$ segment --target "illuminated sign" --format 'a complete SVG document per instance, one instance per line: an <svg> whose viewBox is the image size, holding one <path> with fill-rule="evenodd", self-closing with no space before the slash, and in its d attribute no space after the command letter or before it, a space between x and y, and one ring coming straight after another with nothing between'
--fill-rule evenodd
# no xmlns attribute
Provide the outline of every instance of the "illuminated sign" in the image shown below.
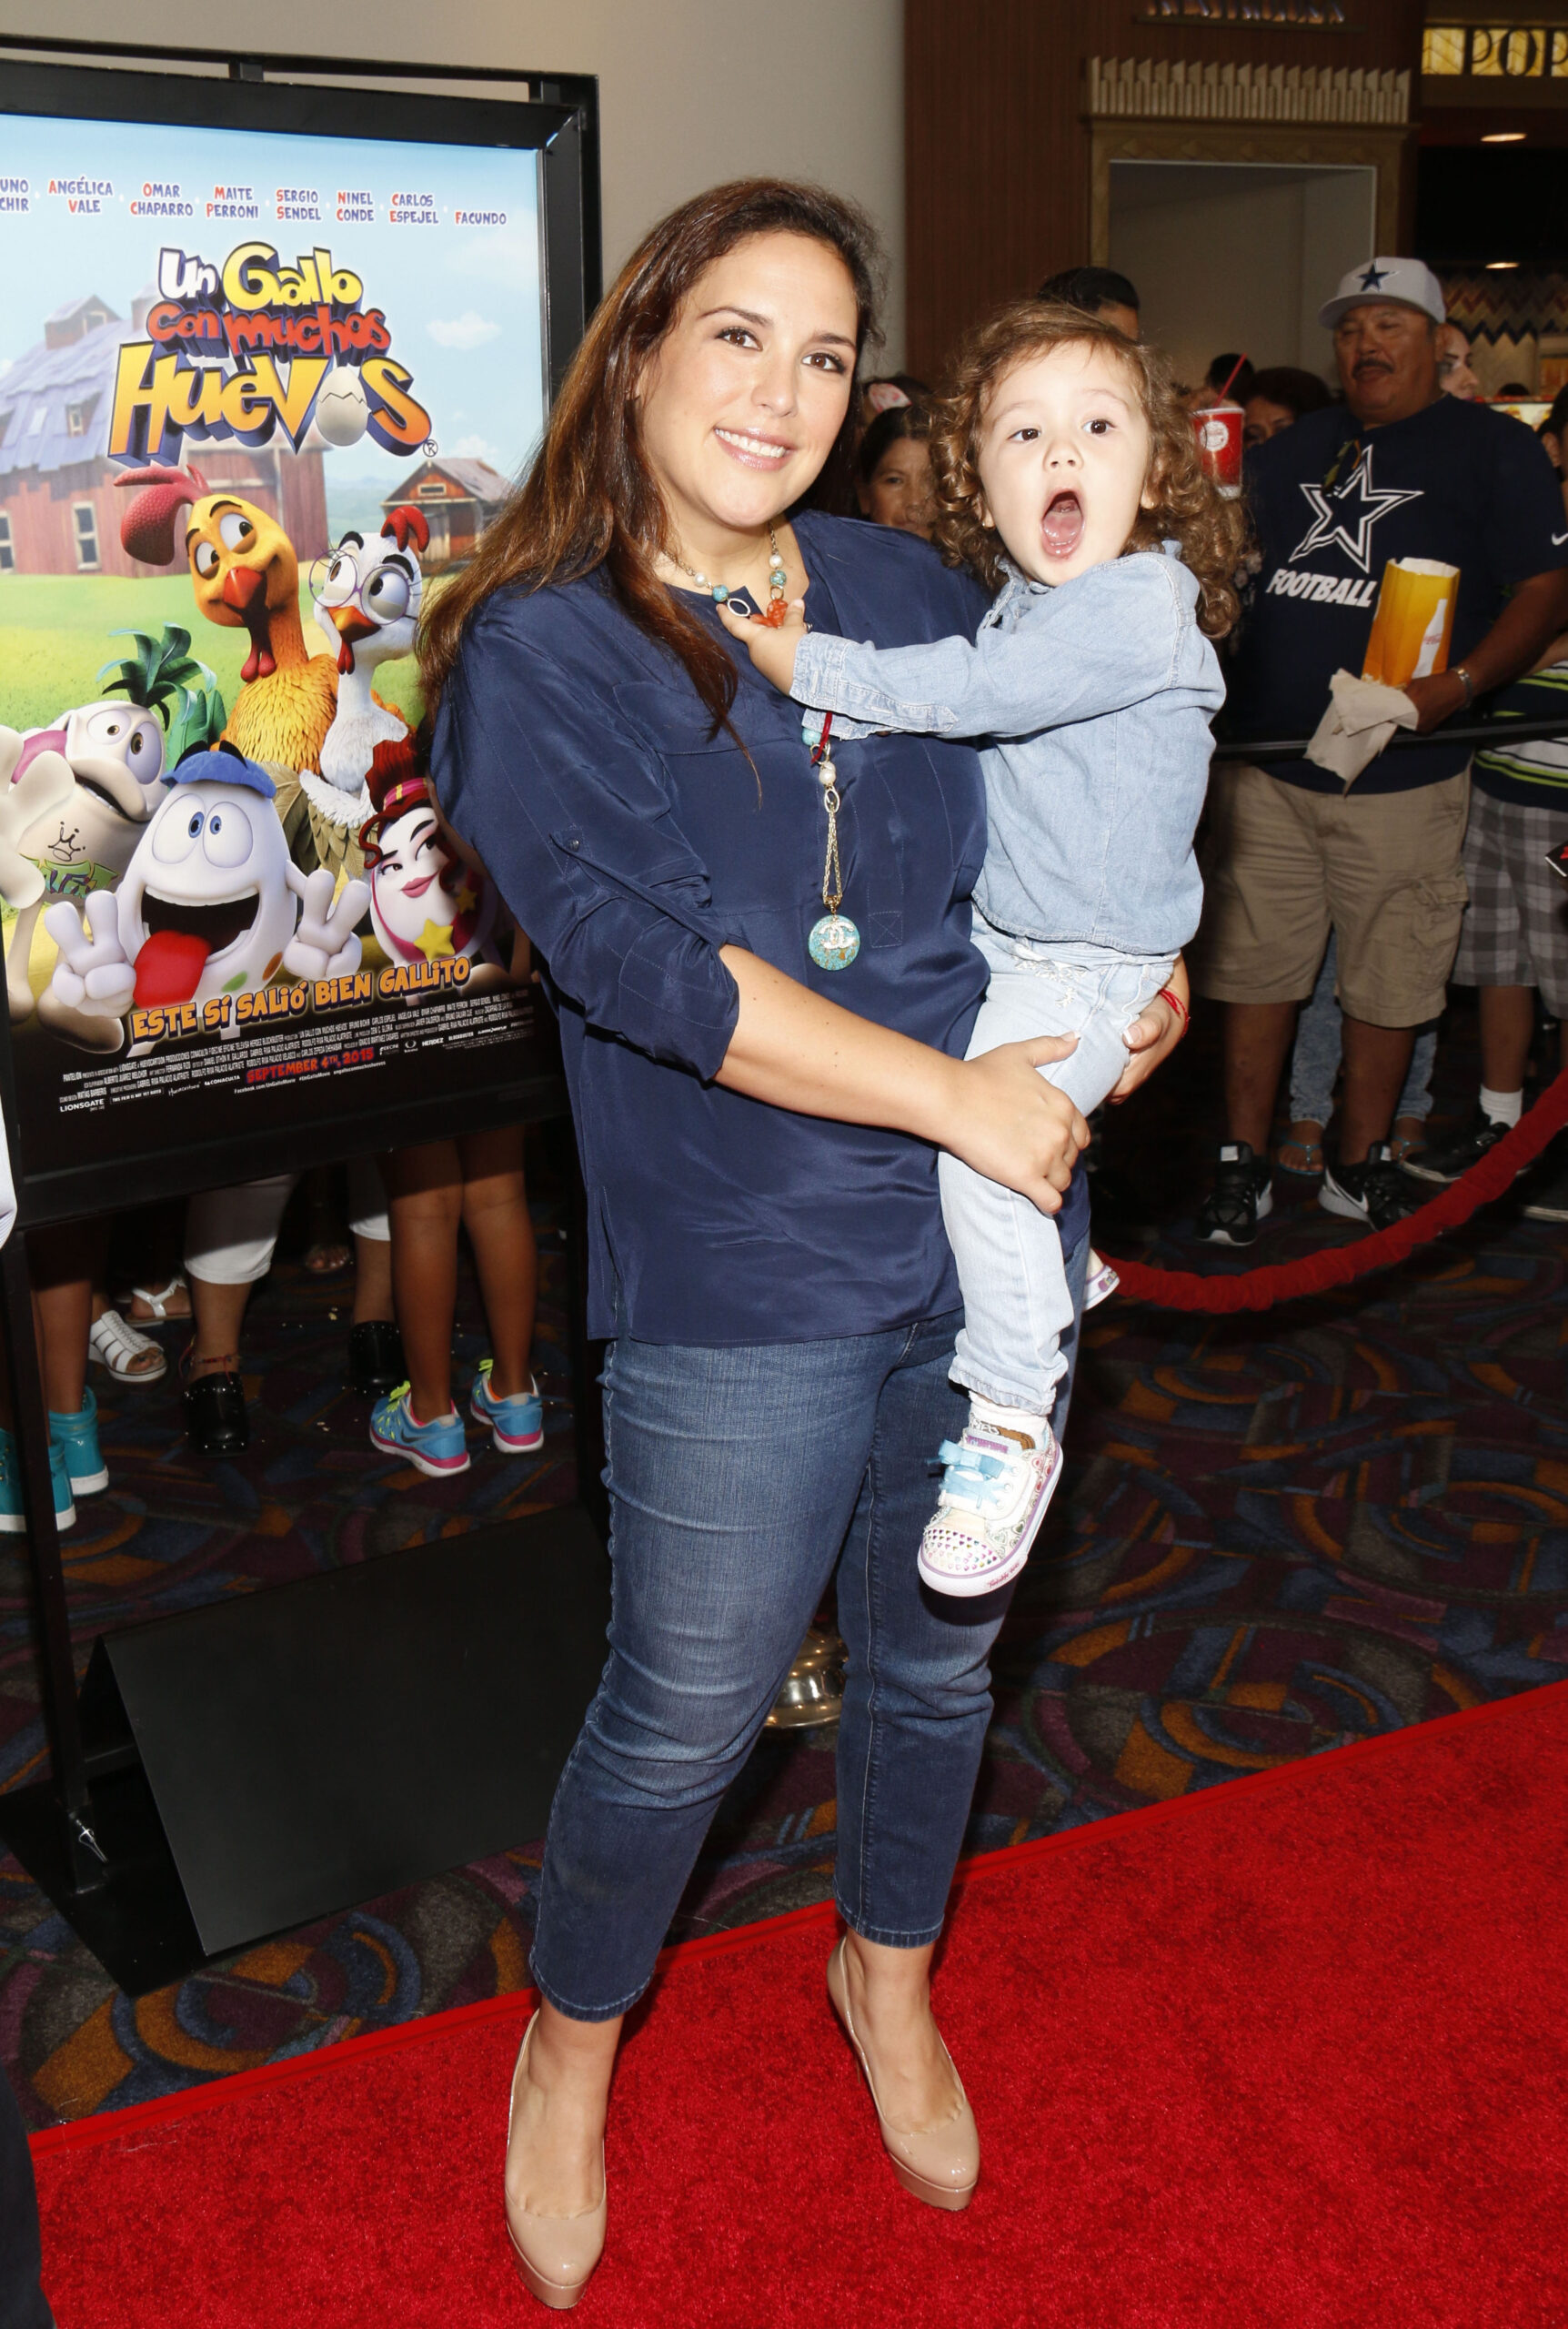
<svg viewBox="0 0 1568 2329"><path fill-rule="evenodd" d="M1424 76L1512 78L1568 77L1568 25L1429 25L1424 32L1422 69Z"/></svg>

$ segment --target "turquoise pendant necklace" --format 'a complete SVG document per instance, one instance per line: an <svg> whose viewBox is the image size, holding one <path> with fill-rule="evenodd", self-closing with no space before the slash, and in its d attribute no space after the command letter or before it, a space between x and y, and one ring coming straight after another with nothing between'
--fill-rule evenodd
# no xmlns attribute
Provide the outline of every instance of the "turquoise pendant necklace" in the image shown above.
<svg viewBox="0 0 1568 2329"><path fill-rule="evenodd" d="M855 922L839 911L843 890L838 836L838 814L841 805L829 744L832 713L823 714L820 737L809 758L822 785L823 803L828 822L827 840L821 897L826 911L809 933L808 945L811 960L825 972L848 968L858 956L861 938Z"/></svg>

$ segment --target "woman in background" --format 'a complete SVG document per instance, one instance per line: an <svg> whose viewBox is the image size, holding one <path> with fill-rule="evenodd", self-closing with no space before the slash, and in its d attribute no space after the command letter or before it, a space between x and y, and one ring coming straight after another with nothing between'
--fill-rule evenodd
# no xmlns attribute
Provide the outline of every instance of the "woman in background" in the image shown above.
<svg viewBox="0 0 1568 2329"><path fill-rule="evenodd" d="M856 465L857 496L861 515L877 524L908 531L930 540L934 519L933 487L930 449L931 420L926 407L912 403L885 410L869 427L858 450Z"/></svg>

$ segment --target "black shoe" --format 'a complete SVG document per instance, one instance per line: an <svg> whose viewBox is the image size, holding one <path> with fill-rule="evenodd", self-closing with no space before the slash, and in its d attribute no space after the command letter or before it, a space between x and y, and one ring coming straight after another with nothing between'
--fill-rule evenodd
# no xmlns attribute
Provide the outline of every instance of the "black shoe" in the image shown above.
<svg viewBox="0 0 1568 2329"><path fill-rule="evenodd" d="M196 1454L210 1457L228 1457L244 1451L248 1446L247 1411L241 1378L236 1373L206 1375L187 1385L181 1396L187 1439Z"/></svg>
<svg viewBox="0 0 1568 2329"><path fill-rule="evenodd" d="M368 1396L385 1396L407 1378L401 1336L395 1322L374 1320L353 1325L348 1337L348 1362L350 1385L357 1392Z"/></svg>
<svg viewBox="0 0 1568 2329"><path fill-rule="evenodd" d="M1332 1215L1364 1222L1377 1231L1391 1226L1418 1209L1423 1200L1411 1186L1404 1170L1393 1161L1387 1142L1372 1143L1363 1162L1353 1165L1337 1163L1328 1167L1317 1199L1321 1207Z"/></svg>
<svg viewBox="0 0 1568 2329"><path fill-rule="evenodd" d="M1201 1240L1238 1246L1251 1245L1256 1239L1260 1222L1272 1211L1271 1168L1266 1159L1256 1158L1249 1144L1239 1142L1221 1145L1213 1189L1198 1215L1197 1234Z"/></svg>
<svg viewBox="0 0 1568 2329"><path fill-rule="evenodd" d="M1524 1217L1542 1222L1568 1223L1568 1137L1560 1132L1521 1178L1518 1190Z"/></svg>
<svg viewBox="0 0 1568 2329"><path fill-rule="evenodd" d="M1415 1154L1402 1159L1401 1169L1415 1178L1433 1184L1450 1184L1456 1181L1504 1136L1511 1127L1488 1117L1478 1104L1468 1127L1457 1137L1441 1145L1424 1146Z"/></svg>

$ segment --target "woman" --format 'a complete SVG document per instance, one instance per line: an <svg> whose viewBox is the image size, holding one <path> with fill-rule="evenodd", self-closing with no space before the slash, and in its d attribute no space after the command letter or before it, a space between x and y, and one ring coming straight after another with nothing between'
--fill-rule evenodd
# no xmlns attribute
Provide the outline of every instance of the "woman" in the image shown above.
<svg viewBox="0 0 1568 2329"><path fill-rule="evenodd" d="M605 2237L605 2105L621 2018L643 1990L720 1795L747 1756L834 1566L849 1663L839 1749L839 1900L849 1931L829 1970L834 2005L860 2051L896 2173L917 2195L961 2206L979 2174L973 2120L930 2014L927 1978L990 1710L986 1662L1006 1596L939 1611L918 1588L914 1555L930 1492L928 1462L964 1413L947 1379L957 1295L935 1187L937 1143L1060 1215L1080 1285L1088 1225L1070 1175L1087 1127L1034 1069L1064 1047L1048 1039L961 1060L986 973L969 943L969 896L984 849L983 796L973 754L930 740L877 736L837 748L837 791L819 779L794 707L732 658L712 593L805 600L813 624L895 645L973 629L984 600L920 540L795 509L849 447L854 368L872 323L873 240L860 215L820 190L749 180L699 197L652 230L608 296L566 380L531 477L427 620L423 658L440 800L542 955L559 1020L592 1220L590 1331L611 1339L603 1379L616 1590L609 1661L551 1810L532 1963L542 2001L515 2070L506 2189L508 2229L528 2286L557 2307L576 2302ZM1178 1015L1161 1004L1138 1023L1127 1088L1177 1039Z"/></svg>

